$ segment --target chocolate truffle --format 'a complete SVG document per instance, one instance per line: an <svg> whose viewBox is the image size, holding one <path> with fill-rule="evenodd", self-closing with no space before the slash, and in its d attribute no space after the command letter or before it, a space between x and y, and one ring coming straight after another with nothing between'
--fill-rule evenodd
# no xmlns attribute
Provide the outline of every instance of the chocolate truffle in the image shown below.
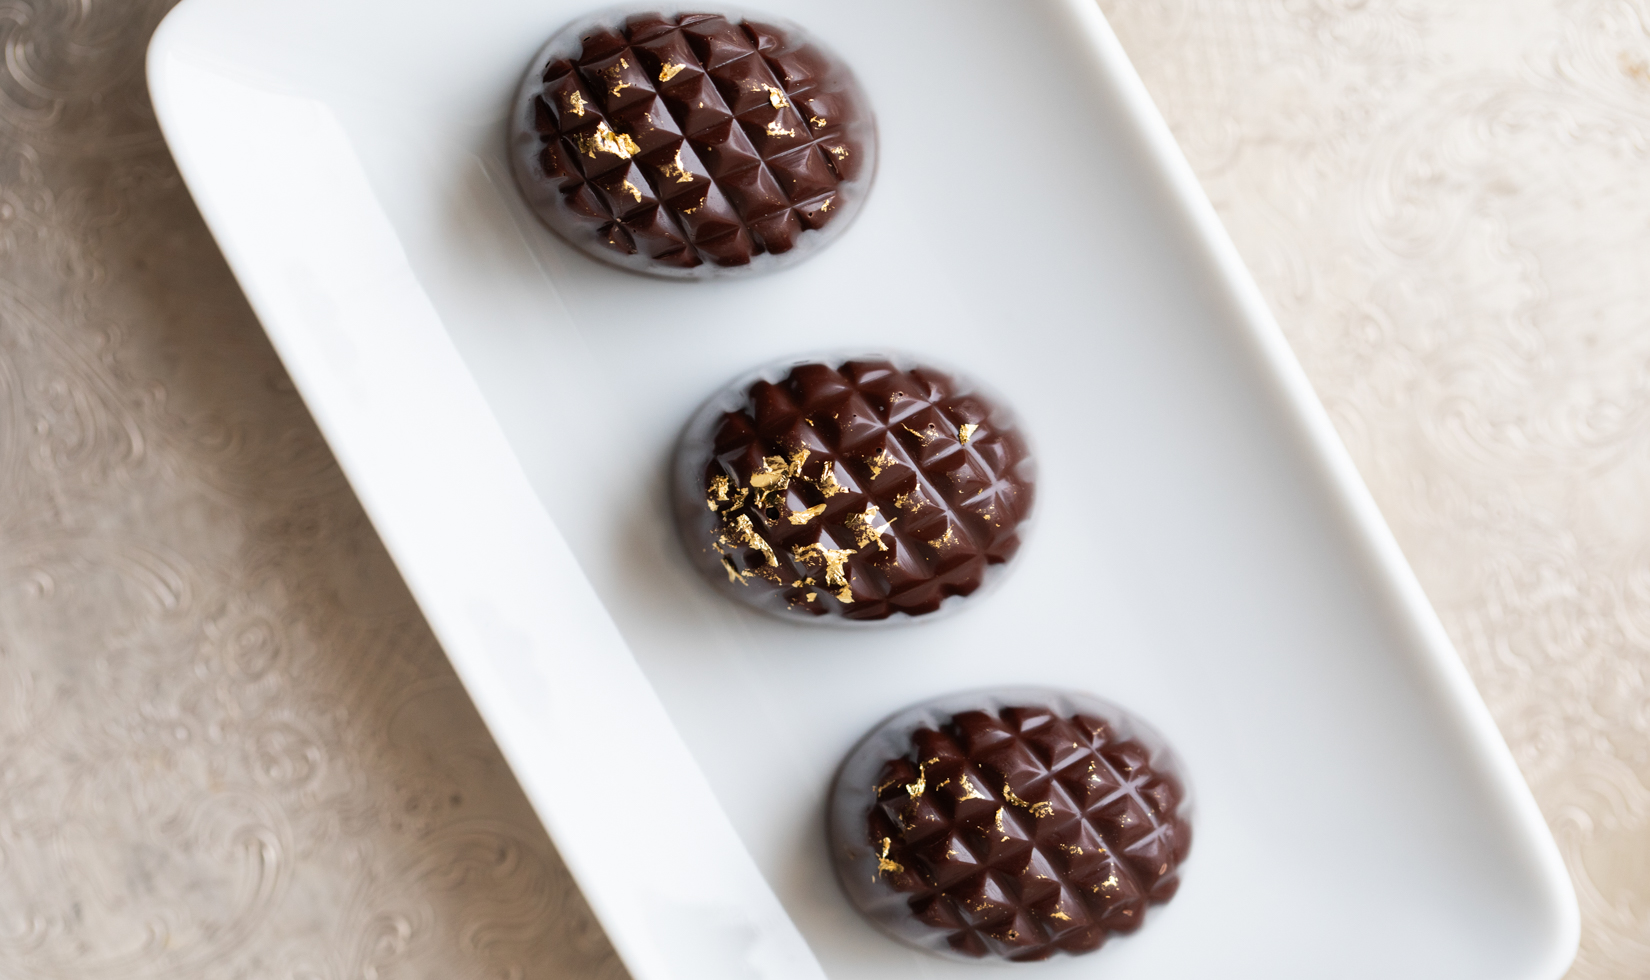
<svg viewBox="0 0 1650 980"><path fill-rule="evenodd" d="M595 257L637 271L685 279L773 268L801 259L847 227L866 196L875 172L877 141L873 115L849 68L793 25L742 20L713 13L619 15L611 12L572 24L554 36L534 60L513 106L509 148L516 179L531 207L552 230Z"/></svg>
<svg viewBox="0 0 1650 980"><path fill-rule="evenodd" d="M853 904L875 924L903 942L959 960L993 957L1024 961L1095 951L1114 933L1131 933L1140 927L1149 907L1174 896L1190 843L1188 796L1172 754L1162 738L1117 706L1091 697L1036 688L952 696L905 710L879 727L849 754L832 789L829 817L830 846L841 883Z"/></svg>
<svg viewBox="0 0 1650 980"><path fill-rule="evenodd" d="M1033 501L1033 474L1028 449L1010 414L993 399L955 374L884 355L783 363L740 380L703 408L682 437L674 477L678 524L690 554L710 579L732 596L758 608L808 621L850 624L927 615L959 602L995 577L1018 550Z"/></svg>

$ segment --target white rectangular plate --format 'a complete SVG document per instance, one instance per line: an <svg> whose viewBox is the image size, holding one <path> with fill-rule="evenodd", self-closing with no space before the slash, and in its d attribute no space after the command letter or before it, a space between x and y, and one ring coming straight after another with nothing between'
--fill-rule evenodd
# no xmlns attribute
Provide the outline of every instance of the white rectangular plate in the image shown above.
<svg viewBox="0 0 1650 980"><path fill-rule="evenodd" d="M822 797L836 762L868 725L905 704L956 689L1006 683L1062 686L1099 693L1141 712L1179 747L1198 795L1196 841L1180 895L1138 934L1094 955L1022 968L1028 977L1557 979L1573 954L1578 929L1575 902L1550 836L1494 726L1218 222L1100 14L1088 0L1006 4L975 0L772 0L772 11L812 27L856 66L878 112L884 142L878 183L858 224L822 255L779 275L716 284L652 281L596 265L541 229L514 192L503 156L506 104L534 49L587 5L565 0L184 0L151 47L150 86L167 138L204 216L444 646L636 979L969 977L981 968L938 961L882 938L844 904L822 845ZM942 622L854 633L799 628L737 609L696 580L670 530L663 478L673 438L693 407L729 378L761 362L821 347L889 347L934 354L990 382L1014 403L1040 451L1039 524L1002 590Z"/></svg>

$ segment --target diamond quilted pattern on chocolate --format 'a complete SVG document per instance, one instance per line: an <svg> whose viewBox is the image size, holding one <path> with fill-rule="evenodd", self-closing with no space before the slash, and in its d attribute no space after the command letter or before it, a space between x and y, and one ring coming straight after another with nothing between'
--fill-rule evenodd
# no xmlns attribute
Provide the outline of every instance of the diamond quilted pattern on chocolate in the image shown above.
<svg viewBox="0 0 1650 980"><path fill-rule="evenodd" d="M678 459L676 496L683 537L703 569L735 597L765 609L815 620L872 621L934 613L951 598L971 595L1017 553L1035 495L1030 456L1010 414L958 378L931 368L871 357L834 363L808 362L737 386L690 427Z"/></svg>
<svg viewBox="0 0 1650 980"><path fill-rule="evenodd" d="M532 208L552 230L596 257L634 270L676 277L705 277L723 271L784 265L821 246L848 224L864 199L875 170L876 130L868 104L848 68L796 28L736 21L714 14L643 14L574 25L557 34L538 55L518 95L511 131L512 161L518 182Z"/></svg>
<svg viewBox="0 0 1650 980"><path fill-rule="evenodd" d="M1110 934L1138 930L1149 906L1174 896L1191 839L1183 789L1170 753L1135 721L1108 704L1054 704L1023 695L911 719L908 711L896 743L885 728L855 751L834 789L832 837L845 887L866 914L906 941L955 956L1036 960L1097 950Z"/></svg>

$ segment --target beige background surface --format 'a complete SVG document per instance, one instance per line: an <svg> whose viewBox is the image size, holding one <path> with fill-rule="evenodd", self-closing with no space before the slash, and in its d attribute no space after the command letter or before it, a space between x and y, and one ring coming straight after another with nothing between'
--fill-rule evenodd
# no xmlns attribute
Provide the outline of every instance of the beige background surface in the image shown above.
<svg viewBox="0 0 1650 980"><path fill-rule="evenodd" d="M0 798L0 978L411 978L624 976L414 607L194 212L155 128L142 81L142 52L167 0L0 0ZM1650 976L1650 107L1650 0L1102 0L1105 8L1263 287L1529 777L1578 884L1586 926L1576 979Z"/></svg>

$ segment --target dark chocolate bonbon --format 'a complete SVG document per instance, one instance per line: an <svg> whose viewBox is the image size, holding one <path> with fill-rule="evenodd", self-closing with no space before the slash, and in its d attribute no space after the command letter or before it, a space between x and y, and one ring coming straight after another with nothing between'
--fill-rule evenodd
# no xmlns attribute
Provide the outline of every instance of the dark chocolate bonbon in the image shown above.
<svg viewBox="0 0 1650 980"><path fill-rule="evenodd" d="M1033 503L1034 487L1029 450L1011 415L993 399L949 372L879 356L784 364L738 383L703 409L683 438L675 473L678 520L687 548L708 576L736 598L774 612L825 622L863 622L932 614L955 597L970 596L1016 554Z"/></svg>
<svg viewBox="0 0 1650 980"><path fill-rule="evenodd" d="M869 189L876 165L876 127L866 100L847 67L796 28L705 13L664 14L603 15L558 32L535 60L518 94L511 123L511 158L518 183L537 215L558 234L600 259L638 271L688 279L786 264L818 248L848 224Z"/></svg>
<svg viewBox="0 0 1650 980"><path fill-rule="evenodd" d="M1150 906L1173 898L1191 841L1187 795L1176 762L1161 738L1116 706L1080 695L1034 690L951 697L903 712L874 732L848 757L833 788L830 818L832 854L845 891L862 912L898 939L943 955L971 959L993 956L1018 961L1092 952L1113 934L1139 929Z"/></svg>

